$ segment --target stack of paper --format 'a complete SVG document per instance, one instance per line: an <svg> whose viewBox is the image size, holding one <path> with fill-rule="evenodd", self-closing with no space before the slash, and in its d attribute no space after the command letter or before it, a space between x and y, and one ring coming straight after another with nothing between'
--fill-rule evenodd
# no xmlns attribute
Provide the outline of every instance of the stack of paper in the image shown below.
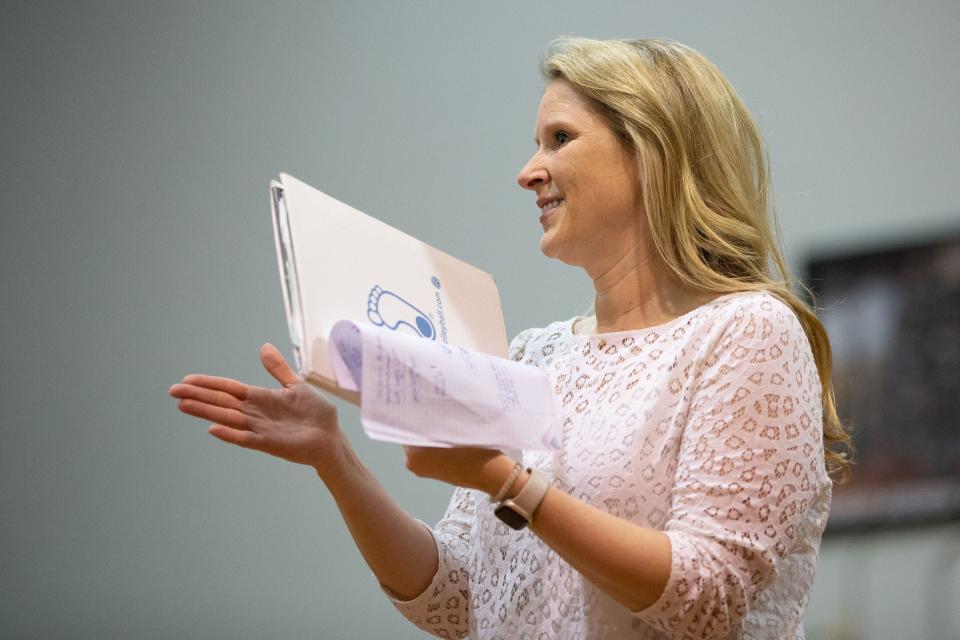
<svg viewBox="0 0 960 640"><path fill-rule="evenodd" d="M508 449L559 449L560 437L559 412L548 376L538 368L452 346L403 335L380 328L343 321L336 324L330 336L331 361L340 387L361 392L361 420L368 436L377 440L423 446L477 446Z"/></svg>

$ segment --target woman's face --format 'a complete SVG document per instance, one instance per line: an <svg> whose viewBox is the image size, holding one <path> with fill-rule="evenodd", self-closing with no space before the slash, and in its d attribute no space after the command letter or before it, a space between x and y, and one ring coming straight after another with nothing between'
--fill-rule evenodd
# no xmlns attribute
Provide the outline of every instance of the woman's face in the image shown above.
<svg viewBox="0 0 960 640"><path fill-rule="evenodd" d="M541 241L541 249L545 256L559 259L568 264L584 267L592 277L603 274L626 256L646 234L646 224L635 157L622 146L615 134L587 100L579 95L565 80L549 82L542 98L536 120L536 151L517 176L520 186L535 192L544 232Z"/></svg>

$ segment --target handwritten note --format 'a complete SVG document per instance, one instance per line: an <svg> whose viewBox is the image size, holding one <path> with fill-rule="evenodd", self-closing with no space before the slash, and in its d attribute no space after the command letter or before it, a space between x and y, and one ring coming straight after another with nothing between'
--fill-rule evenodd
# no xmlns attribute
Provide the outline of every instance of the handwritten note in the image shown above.
<svg viewBox="0 0 960 640"><path fill-rule="evenodd" d="M558 404L546 373L535 367L422 338L402 334L379 327L342 321L333 326L329 340L331 360L338 385L361 393L361 421L368 436L377 440L422 446L478 446L508 450L527 449L558 449L560 433Z"/></svg>

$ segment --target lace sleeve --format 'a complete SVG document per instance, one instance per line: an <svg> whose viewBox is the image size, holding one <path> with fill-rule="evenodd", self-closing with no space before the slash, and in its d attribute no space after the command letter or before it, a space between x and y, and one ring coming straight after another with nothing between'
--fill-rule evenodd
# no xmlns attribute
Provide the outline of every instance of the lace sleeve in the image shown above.
<svg viewBox="0 0 960 640"><path fill-rule="evenodd" d="M810 348L799 321L787 305L768 297L761 302L741 307L715 332L692 382L692 402L681 440L671 511L665 530L672 544L672 570L666 589L657 602L634 615L672 637L699 639L725 638L738 627L758 594L774 580L785 556L808 535L809 507L828 481L823 463L821 388Z"/></svg>
<svg viewBox="0 0 960 640"><path fill-rule="evenodd" d="M435 636L445 638L465 638L469 631L469 577L468 570L471 554L471 527L475 512L477 491L460 487L456 487L445 514L433 529L421 521L434 537L439 557L438 569L428 587L418 596L410 600L401 600L384 585L379 585L397 610L416 626Z"/></svg>

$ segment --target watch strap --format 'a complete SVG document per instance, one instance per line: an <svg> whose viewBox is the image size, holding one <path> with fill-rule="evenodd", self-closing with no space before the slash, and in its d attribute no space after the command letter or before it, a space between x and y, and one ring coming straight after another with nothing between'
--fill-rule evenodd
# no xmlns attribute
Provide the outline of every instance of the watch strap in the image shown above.
<svg viewBox="0 0 960 640"><path fill-rule="evenodd" d="M550 481L547 475L534 468L526 468L531 475L521 490L515 497L502 500L499 504L500 507L507 507L519 515L528 523L532 521L534 513L539 506L550 486Z"/></svg>

